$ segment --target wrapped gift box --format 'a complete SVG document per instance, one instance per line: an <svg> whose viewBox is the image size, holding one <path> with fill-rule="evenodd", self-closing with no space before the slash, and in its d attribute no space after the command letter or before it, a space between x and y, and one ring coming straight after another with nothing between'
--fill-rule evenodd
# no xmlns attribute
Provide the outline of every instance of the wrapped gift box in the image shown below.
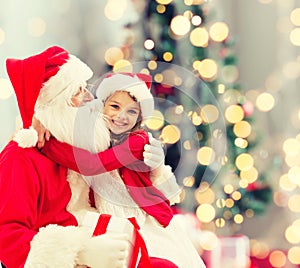
<svg viewBox="0 0 300 268"><path fill-rule="evenodd" d="M210 251L205 252L205 261L208 268L250 268L250 248L249 237L242 235L239 236L219 237L218 242L214 248Z"/></svg>
<svg viewBox="0 0 300 268"><path fill-rule="evenodd" d="M129 241L130 245L129 252L125 268L131 267L131 263L132 251L134 246L135 240L135 229L133 224L127 219L109 215L101 214L99 218L99 213L93 212L88 212L85 217L83 222L83 226L91 230L91 235L101 235L105 233L107 234L111 233L112 234L128 234Z"/></svg>

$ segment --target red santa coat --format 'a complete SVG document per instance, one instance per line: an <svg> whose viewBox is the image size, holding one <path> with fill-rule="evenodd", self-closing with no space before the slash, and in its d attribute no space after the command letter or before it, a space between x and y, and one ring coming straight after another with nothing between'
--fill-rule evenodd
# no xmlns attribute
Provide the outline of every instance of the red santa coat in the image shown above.
<svg viewBox="0 0 300 268"><path fill-rule="evenodd" d="M10 268L29 267L74 267L76 255L78 251L88 236L77 224L75 217L65 210L71 197L71 191L68 183L66 180L67 169L57 164L43 155L35 148L22 149L15 142L11 141L0 154L0 261Z"/></svg>
<svg viewBox="0 0 300 268"><path fill-rule="evenodd" d="M123 181L126 185L129 193L136 203L150 215L154 217L162 226L167 227L173 216L169 201L151 182L149 169L143 161L143 150L145 144L148 144L149 140L147 133L143 129L129 134L128 138L122 143L97 154L93 154L88 151L63 143L53 139L45 144L43 151L48 157L61 164L84 175L95 175L116 169L119 169Z"/></svg>

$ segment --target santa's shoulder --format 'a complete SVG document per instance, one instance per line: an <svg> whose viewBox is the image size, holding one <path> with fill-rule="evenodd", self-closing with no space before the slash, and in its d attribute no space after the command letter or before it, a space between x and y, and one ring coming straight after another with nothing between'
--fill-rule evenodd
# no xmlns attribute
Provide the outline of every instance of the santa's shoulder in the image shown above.
<svg viewBox="0 0 300 268"><path fill-rule="evenodd" d="M16 142L12 140L7 144L1 152L0 156L0 160L5 162L6 163L11 163L12 165L16 164L16 165L28 162L35 162L38 158L38 162L41 164L44 162L52 162L52 161L40 152L36 147L24 148L20 147L17 142Z"/></svg>

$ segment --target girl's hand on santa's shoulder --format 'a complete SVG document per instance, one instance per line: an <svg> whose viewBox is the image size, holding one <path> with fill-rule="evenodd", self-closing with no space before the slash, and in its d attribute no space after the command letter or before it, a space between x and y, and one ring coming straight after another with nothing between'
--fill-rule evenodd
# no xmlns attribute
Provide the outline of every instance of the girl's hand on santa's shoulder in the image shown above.
<svg viewBox="0 0 300 268"><path fill-rule="evenodd" d="M32 120L32 127L37 131L38 135L38 139L37 146L39 149L43 147L45 142L45 141L49 141L51 135L50 131L46 129L40 121L34 116Z"/></svg>

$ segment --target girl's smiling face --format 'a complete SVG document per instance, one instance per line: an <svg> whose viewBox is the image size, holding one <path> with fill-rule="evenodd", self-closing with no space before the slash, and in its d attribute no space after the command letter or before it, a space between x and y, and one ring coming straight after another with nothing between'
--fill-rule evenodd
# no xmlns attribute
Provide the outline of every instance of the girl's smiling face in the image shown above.
<svg viewBox="0 0 300 268"><path fill-rule="evenodd" d="M117 135L131 130L136 124L139 118L140 112L141 114L140 106L129 94L128 92L124 91L117 91L107 99L105 103L103 112L108 120L109 124L109 128L111 132Z"/></svg>

